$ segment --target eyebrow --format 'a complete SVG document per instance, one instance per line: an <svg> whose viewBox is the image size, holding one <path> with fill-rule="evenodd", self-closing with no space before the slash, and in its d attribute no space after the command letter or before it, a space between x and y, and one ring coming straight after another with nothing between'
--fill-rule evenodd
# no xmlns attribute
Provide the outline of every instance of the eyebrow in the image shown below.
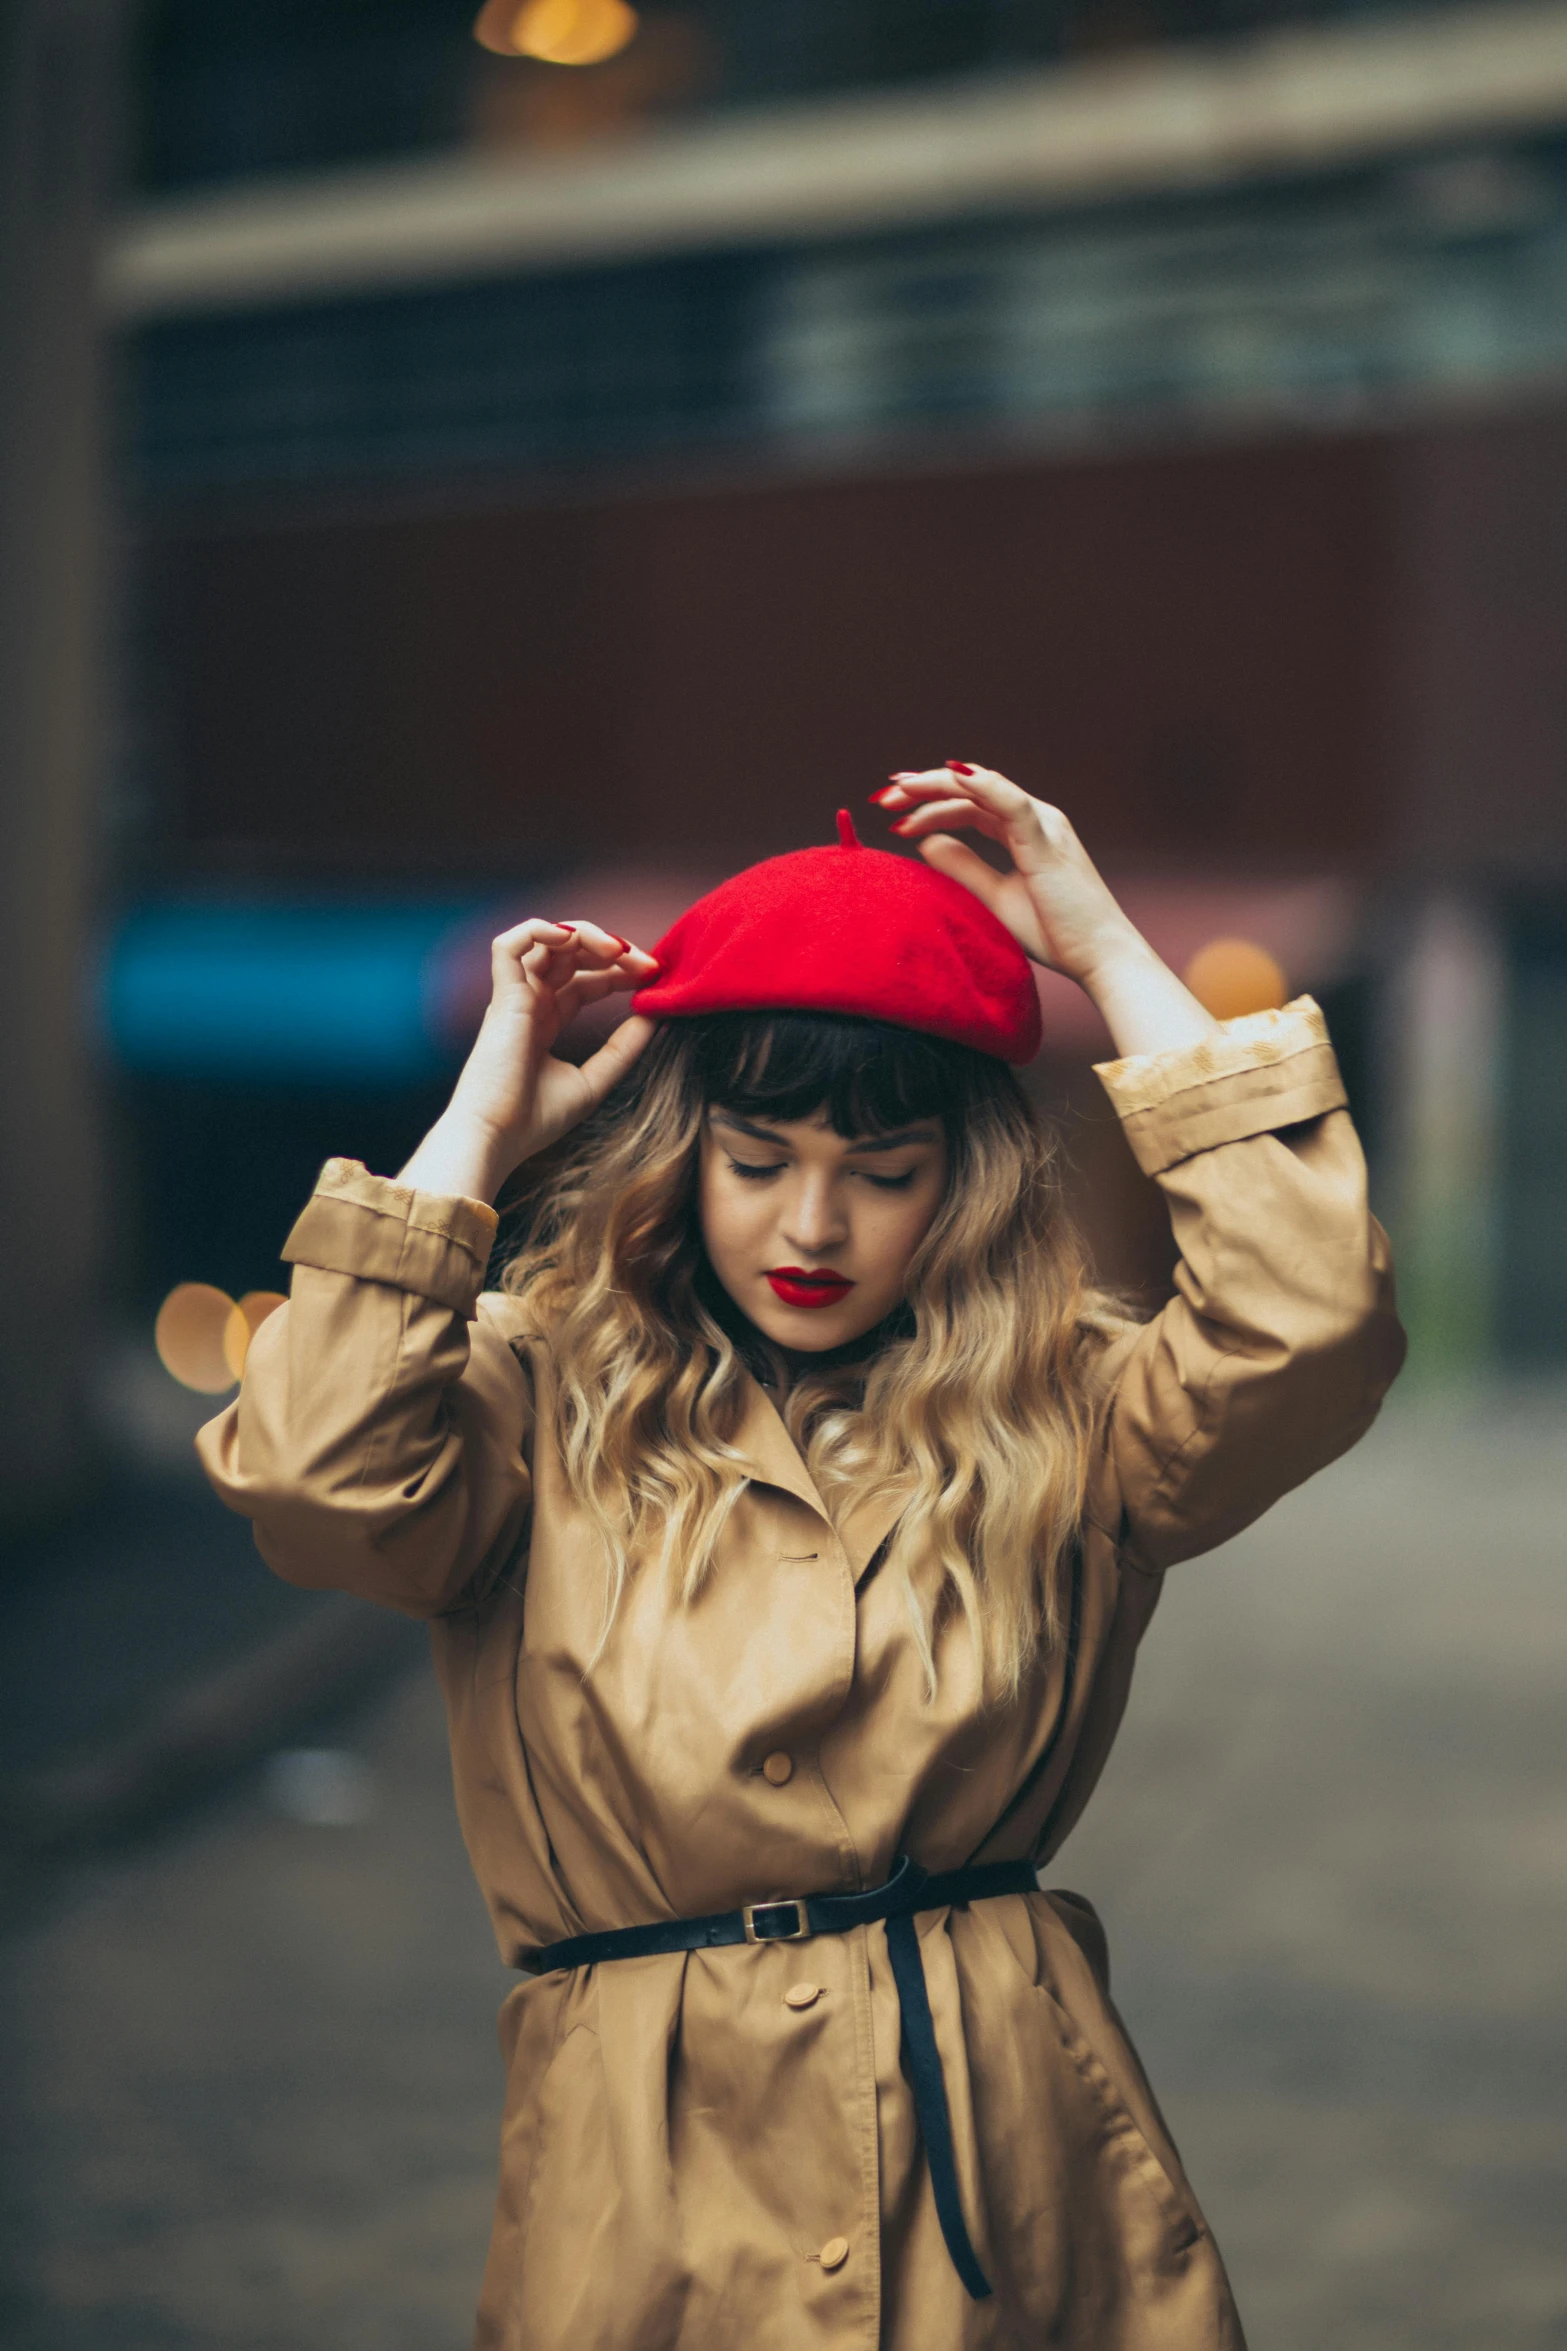
<svg viewBox="0 0 1567 2351"><path fill-rule="evenodd" d="M933 1121L919 1126L907 1128L885 1136L851 1139L849 1147L854 1153L885 1153L914 1144L936 1140ZM775 1130L746 1119L731 1111L720 1108L712 1112L714 1118L758 1141L780 1148L782 1139Z"/></svg>

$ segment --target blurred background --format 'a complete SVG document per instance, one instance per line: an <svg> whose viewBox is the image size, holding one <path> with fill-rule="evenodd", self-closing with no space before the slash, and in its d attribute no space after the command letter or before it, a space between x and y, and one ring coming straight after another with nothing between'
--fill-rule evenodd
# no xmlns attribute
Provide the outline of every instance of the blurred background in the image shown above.
<svg viewBox="0 0 1567 2351"><path fill-rule="evenodd" d="M1110 1778L1055 1873L1105 1909L1125 2008L1229 2258L1256 2348L1567 2345L1567 1737L1564 1733L1567 1310L1567 5L1139 0L490 0L350 0L9 0L0 14L0 1265L0 2045L0 2333L19 2346L432 2348L465 2340L487 2221L499 2087L490 2020L504 1985L458 1845L418 1631L274 1585L193 1474L189 1443L287 1279L276 1251L326 1155L393 1172L440 1104L482 1003L490 932L521 912L584 913L644 942L736 864L818 839L898 766L975 757L1061 802L1155 944L1225 1013L1311 990L1327 1011L1398 1254L1411 1369L1368 1445L1171 1593ZM1107 1275L1157 1301L1171 1268L1161 1204L1128 1158L1090 1068L1108 1044L1073 989L1043 980L1049 1046L1030 1079L1060 1122L1073 1199Z"/></svg>

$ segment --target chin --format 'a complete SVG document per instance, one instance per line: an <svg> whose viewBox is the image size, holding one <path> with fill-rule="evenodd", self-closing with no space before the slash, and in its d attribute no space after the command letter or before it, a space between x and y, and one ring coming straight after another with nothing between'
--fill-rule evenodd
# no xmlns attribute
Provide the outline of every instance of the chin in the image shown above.
<svg viewBox="0 0 1567 2351"><path fill-rule="evenodd" d="M819 1323L814 1323L804 1334L797 1331L769 1333L778 1343L794 1354L819 1352L826 1353L845 1344L860 1334L855 1329L821 1330Z"/></svg>
<svg viewBox="0 0 1567 2351"><path fill-rule="evenodd" d="M826 1353L849 1344L871 1328L879 1317L868 1317L861 1311L850 1316L833 1309L782 1309L769 1292L768 1309L751 1316L767 1338L792 1353Z"/></svg>

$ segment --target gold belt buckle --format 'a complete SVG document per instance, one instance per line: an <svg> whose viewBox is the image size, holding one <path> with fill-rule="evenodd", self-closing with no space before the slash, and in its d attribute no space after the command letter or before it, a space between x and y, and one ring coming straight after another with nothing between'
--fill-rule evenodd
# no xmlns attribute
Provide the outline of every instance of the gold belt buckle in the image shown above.
<svg viewBox="0 0 1567 2351"><path fill-rule="evenodd" d="M742 1906L745 1940L749 1943L788 1941L809 1938L810 1932L805 1902L797 1900L777 1900ZM794 1912L793 1927L758 1925L759 1914Z"/></svg>

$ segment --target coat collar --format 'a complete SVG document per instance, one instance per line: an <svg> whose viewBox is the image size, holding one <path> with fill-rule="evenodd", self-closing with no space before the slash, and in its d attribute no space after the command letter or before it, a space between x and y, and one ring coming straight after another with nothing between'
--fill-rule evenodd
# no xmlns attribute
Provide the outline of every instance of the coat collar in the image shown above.
<svg viewBox="0 0 1567 2351"><path fill-rule="evenodd" d="M777 1487L796 1496L822 1517L829 1516L819 1493L769 1394L748 1370L744 1372L744 1406L733 1446L744 1458L748 1473L755 1481Z"/></svg>
<svg viewBox="0 0 1567 2351"><path fill-rule="evenodd" d="M795 1495L831 1527L831 1518L801 1456L768 1393L749 1372L745 1373L745 1402L734 1444L753 1480ZM895 1492L873 1494L843 1510L835 1530L846 1552L856 1581L896 1521L904 1505L905 1496Z"/></svg>

